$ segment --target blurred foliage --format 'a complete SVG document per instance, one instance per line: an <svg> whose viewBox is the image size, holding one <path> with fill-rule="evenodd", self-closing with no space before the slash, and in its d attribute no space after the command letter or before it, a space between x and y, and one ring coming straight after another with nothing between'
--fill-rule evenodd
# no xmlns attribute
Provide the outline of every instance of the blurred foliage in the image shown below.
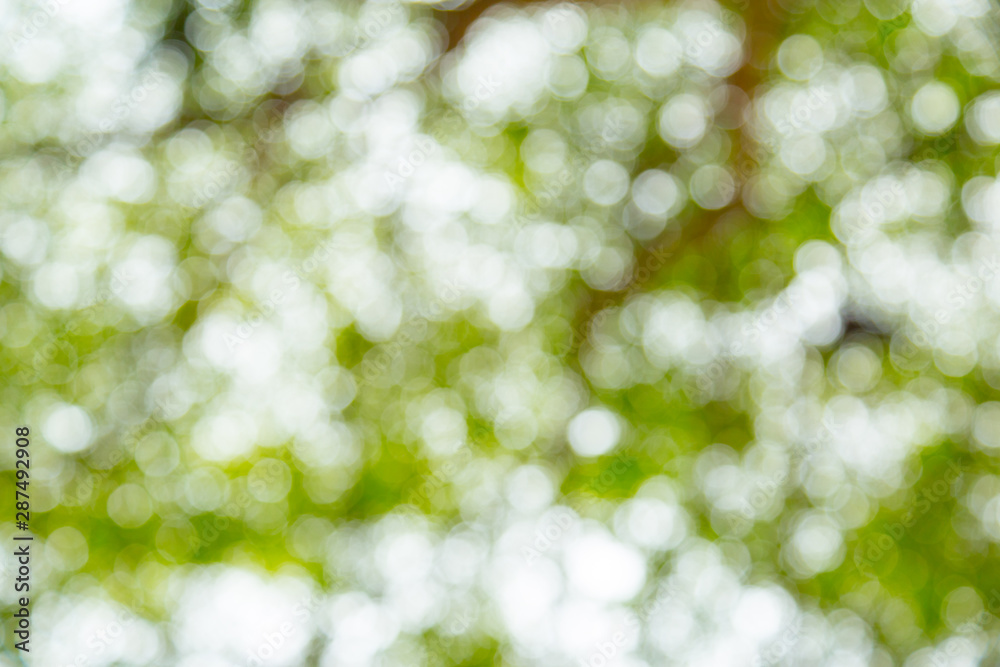
<svg viewBox="0 0 1000 667"><path fill-rule="evenodd" d="M1000 322L1000 153L1000 13L993 0L892 0L462 5L283 1L54 3L3 6L0 95L0 329L4 432L32 427L31 528L40 540L33 572L39 664L176 664L201 653L241 665L278 620L224 632L191 596L254 590L218 610L277 600L294 579L326 601L273 664L590 664L614 614L630 610L642 620L620 665L996 665L1000 604L1000 353L995 336ZM135 613L143 646L86 643L103 613L87 599ZM244 581L216 565L257 573ZM5 475L0 492L13 496L13 475Z"/></svg>

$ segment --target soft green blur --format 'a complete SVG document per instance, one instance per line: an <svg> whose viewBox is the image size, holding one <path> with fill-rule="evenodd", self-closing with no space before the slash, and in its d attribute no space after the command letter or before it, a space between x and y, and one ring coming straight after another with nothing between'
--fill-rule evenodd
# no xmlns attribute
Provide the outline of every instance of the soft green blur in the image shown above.
<svg viewBox="0 0 1000 667"><path fill-rule="evenodd" d="M433 6L410 2L56 1L0 4L0 354L5 468L14 470L14 427L32 428L33 665L147 665L596 665L797 665L1000 665L1000 401L1000 180L1000 7L992 0L851 0ZM270 658L267 641L283 625L255 608L302 612ZM618 646L611 618L626 612L639 620ZM0 600L14 610L8 555ZM13 498L13 473L3 476L0 493Z"/></svg>

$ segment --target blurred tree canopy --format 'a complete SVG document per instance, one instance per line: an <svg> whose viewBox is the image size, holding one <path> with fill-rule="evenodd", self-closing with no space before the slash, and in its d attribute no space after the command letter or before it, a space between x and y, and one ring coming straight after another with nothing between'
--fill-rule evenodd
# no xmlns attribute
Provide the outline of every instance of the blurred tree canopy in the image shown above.
<svg viewBox="0 0 1000 667"><path fill-rule="evenodd" d="M0 5L0 350L3 433L32 428L33 665L82 665L828 665L1000 665L1000 401L1000 181L1000 9L994 0L806 0L561 3L232 0L54 0ZM3 604L16 607L13 586L3 586ZM14 446L0 453L14 470Z"/></svg>

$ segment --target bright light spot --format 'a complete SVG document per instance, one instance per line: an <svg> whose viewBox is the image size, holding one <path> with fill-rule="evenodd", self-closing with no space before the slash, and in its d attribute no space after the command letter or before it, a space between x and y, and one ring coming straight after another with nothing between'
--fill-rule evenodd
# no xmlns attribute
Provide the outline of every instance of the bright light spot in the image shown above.
<svg viewBox="0 0 1000 667"><path fill-rule="evenodd" d="M71 265L60 262L44 263L35 273L33 282L34 292L40 303L50 309L58 309L71 308L76 304L79 294L79 283L76 272Z"/></svg>
<svg viewBox="0 0 1000 667"><path fill-rule="evenodd" d="M643 29L637 41L635 49L635 56L637 64L644 70L653 76L662 77L667 77L676 72L683 62L683 54L681 45L667 29L656 26Z"/></svg>
<svg viewBox="0 0 1000 667"><path fill-rule="evenodd" d="M121 148L104 150L96 154L85 163L83 169L93 189L122 202L134 204L146 202L154 195L156 183L156 174L154 169L137 150Z"/></svg>
<svg viewBox="0 0 1000 667"><path fill-rule="evenodd" d="M168 433L159 432L150 434L142 438L136 445L134 457L137 465L146 475L153 477L161 477L167 475L177 467L180 458L178 445Z"/></svg>
<svg viewBox="0 0 1000 667"><path fill-rule="evenodd" d="M690 180L689 187L692 199L702 208L710 210L716 210L724 207L732 201L736 193L736 184L731 174L724 168L717 165L704 165L694 172Z"/></svg>
<svg viewBox="0 0 1000 667"><path fill-rule="evenodd" d="M867 347L862 345L850 345L842 348L835 354L831 364L837 379L847 390L853 393L863 393L872 389L881 377L881 361L875 353Z"/></svg>
<svg viewBox="0 0 1000 667"><path fill-rule="evenodd" d="M966 116L966 123L970 136L978 143L982 145L993 145L1000 144L1000 92L992 91L979 96L972 104Z"/></svg>
<svg viewBox="0 0 1000 667"><path fill-rule="evenodd" d="M783 552L792 571L799 577L808 578L835 568L842 561L844 553L843 537L840 528L832 518L820 512L810 512L798 521L789 543L784 546Z"/></svg>
<svg viewBox="0 0 1000 667"><path fill-rule="evenodd" d="M568 543L565 554L565 567L568 579L571 585L588 597L609 602L623 602L631 599L640 591L646 579L646 561L640 552L617 541L604 530L595 528Z"/></svg>
<svg viewBox="0 0 1000 667"><path fill-rule="evenodd" d="M152 515L152 503L150 497L142 487L135 484L123 484L110 494L107 503L108 516L121 527L130 529L139 527L146 523Z"/></svg>
<svg viewBox="0 0 1000 667"><path fill-rule="evenodd" d="M914 96L911 105L911 115L914 123L919 130L926 134L934 135L943 133L952 127L958 119L960 108L958 97L950 86L942 82L932 81L921 87Z"/></svg>
<svg viewBox="0 0 1000 667"><path fill-rule="evenodd" d="M56 569L64 571L72 571L80 569L88 560L89 556L87 540L80 531L71 526L64 526L51 532L45 542L45 557L47 562Z"/></svg>
<svg viewBox="0 0 1000 667"><path fill-rule="evenodd" d="M191 574L177 582L177 597L171 612L177 623L171 628L173 643L181 653L195 655L213 664L254 663L256 661L276 667L290 667L304 663L317 621L326 614L302 577L288 575L268 576L249 570L217 565L190 570ZM357 622L349 627L338 615L333 624L338 639L343 631L359 632L363 629L362 618L373 622L368 628L370 632L385 632L385 626L361 613Z"/></svg>
<svg viewBox="0 0 1000 667"><path fill-rule="evenodd" d="M988 402L978 406L975 412L973 431L974 438L981 446L989 450L1000 450L1000 402Z"/></svg>
<svg viewBox="0 0 1000 667"><path fill-rule="evenodd" d="M648 170L637 177L632 187L633 199L637 207L645 213L652 216L669 216L674 214L683 206L684 200L683 187L675 177L665 172L658 170Z"/></svg>
<svg viewBox="0 0 1000 667"><path fill-rule="evenodd" d="M84 450L91 444L92 432L92 422L86 411L78 406L60 403L51 410L43 423L42 433L45 441L61 452L66 453L74 453Z"/></svg>
<svg viewBox="0 0 1000 667"><path fill-rule="evenodd" d="M536 513L546 508L552 503L555 494L552 482L542 467L534 465L526 465L518 468L508 477L506 493L509 502L521 512L530 513Z"/></svg>
<svg viewBox="0 0 1000 667"><path fill-rule="evenodd" d="M271 458L262 460L255 464L248 474L247 481L250 494L260 501L271 503L282 500L287 496L292 484L292 475L288 465L279 460Z"/></svg>
<svg viewBox="0 0 1000 667"><path fill-rule="evenodd" d="M687 536L687 530L683 511L675 505L670 505L656 498L634 498L623 505L616 516L616 527L621 523L621 529L618 534L626 537L633 543L642 547L657 550L665 550L674 548Z"/></svg>
<svg viewBox="0 0 1000 667"><path fill-rule="evenodd" d="M662 108L658 120L658 127L660 135L668 144L678 148L688 148L698 143L708 128L709 118L709 110L702 99L692 94L683 94L672 97Z"/></svg>
<svg viewBox="0 0 1000 667"><path fill-rule="evenodd" d="M591 165L585 174L583 183L584 191L591 201L604 206L610 206L621 201L628 192L629 178L627 170L616 162L608 160L601 160Z"/></svg>
<svg viewBox="0 0 1000 667"><path fill-rule="evenodd" d="M254 448L257 428L252 417L241 411L227 411L208 415L194 426L191 437L191 446L194 451L204 458L211 461L226 461L248 455Z"/></svg>
<svg viewBox="0 0 1000 667"><path fill-rule="evenodd" d="M597 456L607 453L617 445L621 436L621 427L618 417L605 408L590 408L578 414L570 421L567 431L567 436L571 447L579 456Z"/></svg>
<svg viewBox="0 0 1000 667"><path fill-rule="evenodd" d="M4 254L19 263L25 265L35 265L44 259L49 237L48 231L44 224L33 218L26 216L22 216L12 221L8 218L5 223L2 240L2 247Z"/></svg>
<svg viewBox="0 0 1000 667"><path fill-rule="evenodd" d="M780 154L782 162L793 172L803 177L809 177L822 167L827 157L826 143L818 134L808 134L790 139L782 143Z"/></svg>
<svg viewBox="0 0 1000 667"><path fill-rule="evenodd" d="M777 58L780 69L788 78L801 81L809 79L820 71L824 61L822 49L818 42L809 35L792 35L784 41L779 48Z"/></svg>

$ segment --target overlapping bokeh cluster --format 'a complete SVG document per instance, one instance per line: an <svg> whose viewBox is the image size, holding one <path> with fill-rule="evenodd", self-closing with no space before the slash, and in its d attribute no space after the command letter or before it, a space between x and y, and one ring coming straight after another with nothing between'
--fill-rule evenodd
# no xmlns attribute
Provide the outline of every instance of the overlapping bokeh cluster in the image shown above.
<svg viewBox="0 0 1000 667"><path fill-rule="evenodd" d="M33 665L329 666L526 665L610 667L699 666L969 666L1000 661L1000 401L1000 151L1000 9L993 0L886 0L447 5L394 2L57 0L0 3L0 341L2 433L27 424L35 432L31 493L36 545ZM2 664L16 664L7 634ZM12 470L13 446L0 451Z"/></svg>

